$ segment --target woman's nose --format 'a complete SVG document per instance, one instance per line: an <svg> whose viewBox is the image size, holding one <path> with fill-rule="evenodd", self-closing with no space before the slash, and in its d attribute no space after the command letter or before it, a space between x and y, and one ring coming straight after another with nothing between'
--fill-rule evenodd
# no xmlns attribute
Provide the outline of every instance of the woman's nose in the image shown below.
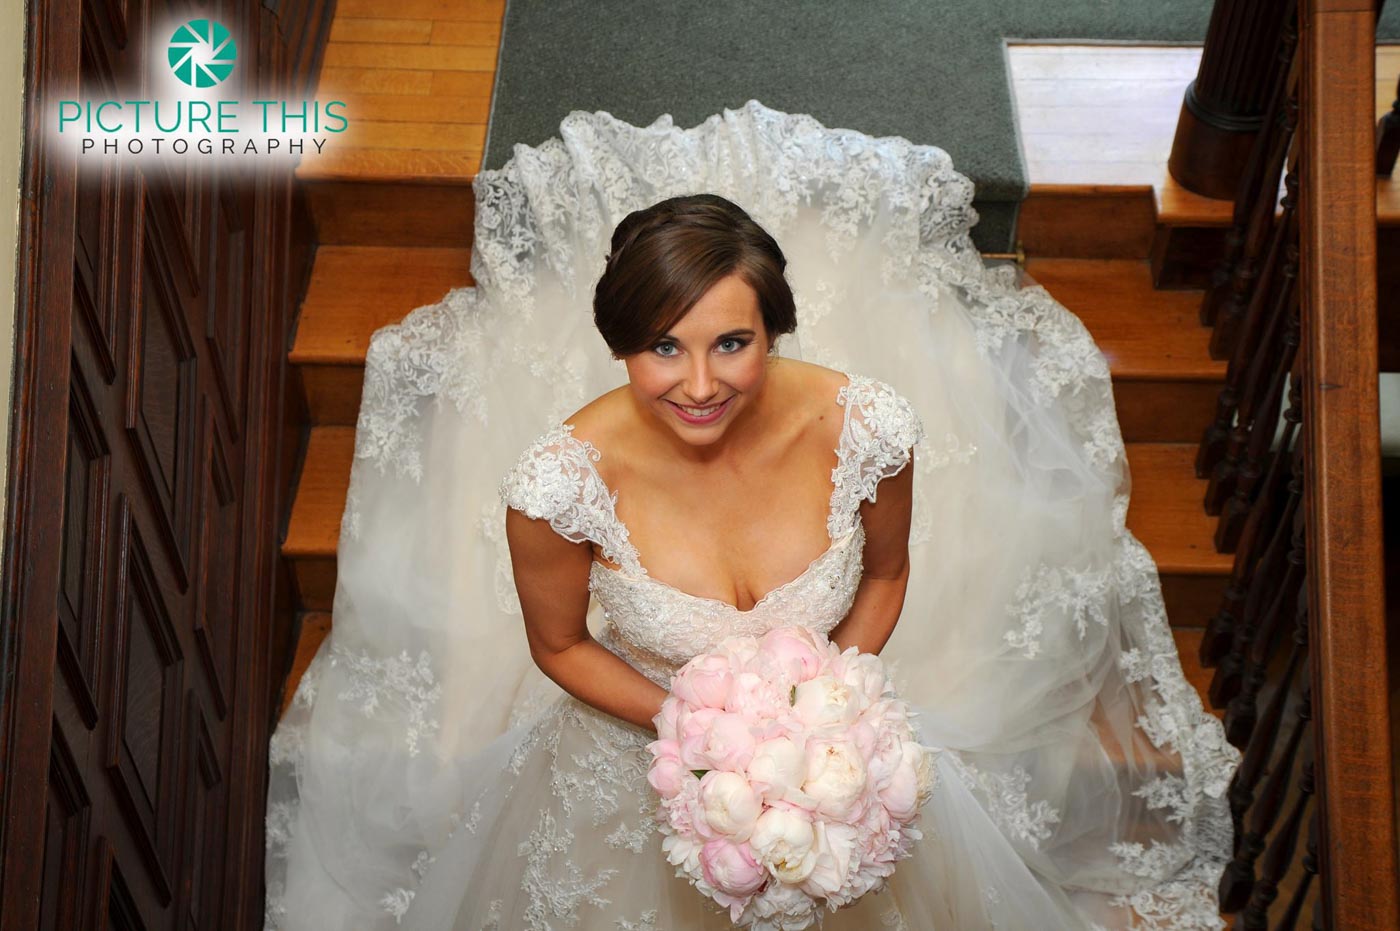
<svg viewBox="0 0 1400 931"><path fill-rule="evenodd" d="M717 385L707 361L702 360L693 364L690 370L685 392L695 406L702 406L710 401L716 393Z"/></svg>

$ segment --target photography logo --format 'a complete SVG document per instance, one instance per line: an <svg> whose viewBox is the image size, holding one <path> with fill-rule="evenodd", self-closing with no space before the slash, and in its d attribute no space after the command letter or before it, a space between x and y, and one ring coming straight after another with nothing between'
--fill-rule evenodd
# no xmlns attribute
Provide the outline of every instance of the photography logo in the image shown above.
<svg viewBox="0 0 1400 931"><path fill-rule="evenodd" d="M198 88L214 87L231 75L237 56L236 44L229 31L220 23L205 19L196 19L181 25L171 37L168 50L168 60L175 77L187 85Z"/></svg>
<svg viewBox="0 0 1400 931"><path fill-rule="evenodd" d="M56 100L49 111L48 131L55 148L76 157L80 170L100 171L113 160L129 161L144 167L157 161L197 169L212 167L235 169L254 163L293 170L304 157L320 158L331 139L344 139L350 124L345 101L316 99L300 87L284 95L268 85L268 63L259 59L257 43L211 18L162 17L148 24L144 62L148 70L139 82L106 96ZM245 54L239 63L239 44Z"/></svg>

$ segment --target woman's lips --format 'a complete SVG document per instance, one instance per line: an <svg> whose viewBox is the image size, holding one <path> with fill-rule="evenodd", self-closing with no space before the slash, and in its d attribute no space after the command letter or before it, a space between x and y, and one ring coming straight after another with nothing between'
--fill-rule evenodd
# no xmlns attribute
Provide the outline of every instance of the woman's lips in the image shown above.
<svg viewBox="0 0 1400 931"><path fill-rule="evenodd" d="M680 419L689 424L696 425L702 425L712 423L724 415L734 396L729 398L722 402L718 409L704 417L696 417L685 410L675 402L667 401L675 411Z"/></svg>

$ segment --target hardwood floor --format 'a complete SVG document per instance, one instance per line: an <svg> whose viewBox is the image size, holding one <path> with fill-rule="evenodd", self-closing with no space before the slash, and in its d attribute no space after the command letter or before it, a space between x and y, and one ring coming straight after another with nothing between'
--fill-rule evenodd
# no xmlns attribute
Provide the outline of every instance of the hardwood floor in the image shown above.
<svg viewBox="0 0 1400 931"><path fill-rule="evenodd" d="M352 126L321 159L305 159L296 174L301 179L354 178L469 180L481 169L505 0L406 0L389 4L368 0L341 0L334 19L317 97L346 101Z"/></svg>
<svg viewBox="0 0 1400 931"><path fill-rule="evenodd" d="M1009 75L1027 172L1031 187L1058 185L1152 185L1160 216L1172 221L1205 225L1227 225L1232 209L1230 202L1204 198L1183 189L1167 174L1166 165L1186 85L1195 77L1202 49L1184 46L1034 44L1008 43ZM1382 45L1376 50L1376 116L1388 111L1396 95L1396 80L1400 73L1400 45ZM1385 225L1400 225L1400 182L1384 179L1378 183L1378 219Z"/></svg>

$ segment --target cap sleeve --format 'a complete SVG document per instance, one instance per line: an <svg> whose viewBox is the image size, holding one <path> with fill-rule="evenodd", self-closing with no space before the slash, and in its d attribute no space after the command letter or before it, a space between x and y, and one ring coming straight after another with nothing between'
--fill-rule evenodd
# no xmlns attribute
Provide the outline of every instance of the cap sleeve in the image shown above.
<svg viewBox="0 0 1400 931"><path fill-rule="evenodd" d="M862 500L876 501L878 482L900 472L911 459L913 448L926 437L923 424L908 400L882 380L850 374L851 383L843 388L837 400L847 408L842 438L842 453L837 469L835 493L842 498L845 506L835 509L833 519L850 515ZM833 533L846 529L839 525L833 527Z"/></svg>
<svg viewBox="0 0 1400 931"><path fill-rule="evenodd" d="M625 547L625 539L619 539L614 508L615 502L592 463L600 458L600 452L589 443L572 436L572 424L559 424L544 433L525 449L500 482L499 493L503 503L533 519L545 519L555 531L572 542L592 541L600 546L607 557L621 563L620 550Z"/></svg>

